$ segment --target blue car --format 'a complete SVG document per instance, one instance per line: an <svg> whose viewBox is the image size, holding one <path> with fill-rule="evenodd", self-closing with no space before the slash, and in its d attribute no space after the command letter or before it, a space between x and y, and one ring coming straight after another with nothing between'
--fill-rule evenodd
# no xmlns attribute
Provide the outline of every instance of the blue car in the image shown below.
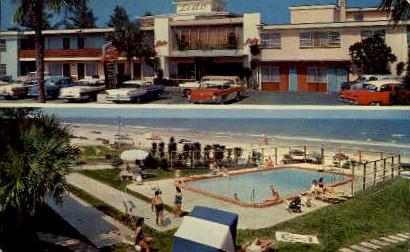
<svg viewBox="0 0 410 252"><path fill-rule="evenodd" d="M137 103L150 101L155 100L160 98L164 91L164 85L153 85L149 82L137 81L133 81L134 83L121 84L120 88L107 90L105 91L106 95L106 100L109 101L118 103L121 102L137 102Z"/></svg>
<svg viewBox="0 0 410 252"><path fill-rule="evenodd" d="M52 76L50 77L46 77L44 83L46 96L47 98L56 99L59 97L60 93L60 89L66 87L70 87L75 85L71 77ZM39 91L39 87L35 81L30 85L29 83L28 90L28 96L29 96L33 97L38 96Z"/></svg>

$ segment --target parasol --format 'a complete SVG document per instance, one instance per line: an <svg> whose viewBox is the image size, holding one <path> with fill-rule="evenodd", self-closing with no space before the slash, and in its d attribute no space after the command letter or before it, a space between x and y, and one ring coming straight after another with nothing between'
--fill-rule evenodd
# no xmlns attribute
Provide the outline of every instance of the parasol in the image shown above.
<svg viewBox="0 0 410 252"><path fill-rule="evenodd" d="M143 160L148 157L149 153L143 150L137 150L133 149L135 150L128 150L121 153L120 157L122 160L132 162L138 160Z"/></svg>

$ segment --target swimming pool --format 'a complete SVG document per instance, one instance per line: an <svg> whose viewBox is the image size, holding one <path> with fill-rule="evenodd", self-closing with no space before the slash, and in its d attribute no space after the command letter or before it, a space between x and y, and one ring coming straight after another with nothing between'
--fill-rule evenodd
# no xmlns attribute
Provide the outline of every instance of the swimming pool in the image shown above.
<svg viewBox="0 0 410 252"><path fill-rule="evenodd" d="M326 185L338 183L344 183L350 180L349 176L340 174L323 172L315 170L311 170L295 168L276 168L268 171L259 171L242 174L232 175L225 178L221 177L207 178L197 178L190 181L186 181L186 188L201 193L221 199L224 199L242 205L256 206L255 204L261 205L255 207L263 207L263 202L272 201L272 194L270 190L270 185L273 185L279 192L281 200L289 196L309 190L313 179L317 180L322 176ZM234 197L236 192L240 202L235 202Z"/></svg>

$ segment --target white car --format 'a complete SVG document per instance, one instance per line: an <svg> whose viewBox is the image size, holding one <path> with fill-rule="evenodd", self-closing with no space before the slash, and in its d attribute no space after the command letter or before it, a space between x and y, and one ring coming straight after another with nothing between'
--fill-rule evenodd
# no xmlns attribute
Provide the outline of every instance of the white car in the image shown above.
<svg viewBox="0 0 410 252"><path fill-rule="evenodd" d="M241 80L239 76L217 76L210 75L206 76L202 76L201 81L197 81L187 82L179 84L180 89L181 88L184 95L185 97L192 90L200 87L202 83L211 81L212 82L214 81L229 82L229 85L234 86L240 87L244 86L244 84L242 80Z"/></svg>
<svg viewBox="0 0 410 252"><path fill-rule="evenodd" d="M105 79L101 78L97 75L95 75L97 76L87 77L83 79L78 80L79 83L82 83L88 85L88 84L91 85L103 84L105 81Z"/></svg>
<svg viewBox="0 0 410 252"><path fill-rule="evenodd" d="M13 81L9 83L2 82L0 86L0 96L1 96L7 99L16 98L23 98L27 96L28 92L28 86L22 81Z"/></svg>
<svg viewBox="0 0 410 252"><path fill-rule="evenodd" d="M105 90L105 85L101 84L92 84L88 82L79 82L79 85L71 87L61 88L59 98L61 99L65 99L71 102L75 101L79 101L96 100L97 96L98 93Z"/></svg>
<svg viewBox="0 0 410 252"><path fill-rule="evenodd" d="M122 84L116 89L110 89L105 91L106 97L106 101L111 102L135 102L139 103L140 102L152 100L160 98L161 95L164 91L164 85L154 85L150 82L144 81L129 81Z"/></svg>

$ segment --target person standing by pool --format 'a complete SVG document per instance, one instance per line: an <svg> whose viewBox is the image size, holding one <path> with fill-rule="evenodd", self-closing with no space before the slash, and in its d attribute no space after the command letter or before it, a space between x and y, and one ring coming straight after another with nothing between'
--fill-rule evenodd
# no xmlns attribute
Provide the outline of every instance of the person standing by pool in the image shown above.
<svg viewBox="0 0 410 252"><path fill-rule="evenodd" d="M310 194L315 195L320 193L320 191L317 180L315 178L312 182L311 188L310 190Z"/></svg>
<svg viewBox="0 0 410 252"><path fill-rule="evenodd" d="M182 212L181 207L182 209L182 192L180 188L178 187L176 187L176 193L174 203L175 204L174 207L173 211L174 215L175 218L180 217Z"/></svg>
<svg viewBox="0 0 410 252"><path fill-rule="evenodd" d="M278 200L279 198L280 197L278 192L273 185L270 185L270 189L272 193L273 200Z"/></svg>
<svg viewBox="0 0 410 252"><path fill-rule="evenodd" d="M156 220L156 224L162 226L163 226L164 207L164 206L161 196L160 198L161 191L158 190L154 192L156 193L152 199L152 210L153 212L155 207Z"/></svg>
<svg viewBox="0 0 410 252"><path fill-rule="evenodd" d="M325 189L323 179L323 177L320 177L318 181L318 185L320 193L324 193Z"/></svg>

